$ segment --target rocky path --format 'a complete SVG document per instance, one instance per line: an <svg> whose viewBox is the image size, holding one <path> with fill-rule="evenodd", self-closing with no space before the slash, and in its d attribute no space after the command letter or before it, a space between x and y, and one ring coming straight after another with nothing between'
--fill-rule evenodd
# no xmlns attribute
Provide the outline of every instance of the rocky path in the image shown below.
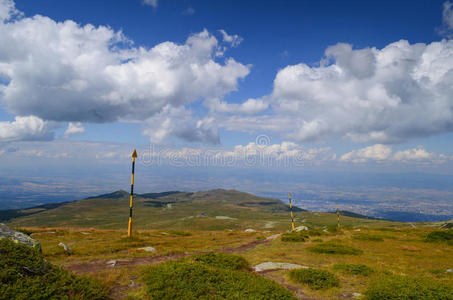
<svg viewBox="0 0 453 300"><path fill-rule="evenodd" d="M106 269L134 266L146 264L153 264L165 262L171 260L175 260L196 254L198 254L209 251L196 251L192 252L187 252L156 256L126 258L105 260L96 260L87 262L67 264L62 267L73 272L74 273L79 274L98 271ZM260 241L253 241L246 244L235 247L228 247L217 250L215 252L235 253L252 249L259 245L269 243L269 240L264 240Z"/></svg>
<svg viewBox="0 0 453 300"><path fill-rule="evenodd" d="M80 263L74 263L63 266L66 269L78 274L88 273L113 268L127 268L142 265L147 265L156 264L172 260L177 260L189 256L207 252L209 251L195 251L193 252L177 253L173 254L144 257L125 258L109 260L98 260ZM254 248L260 245L269 244L271 240L266 240L254 241L235 247L225 247L214 251L217 252L222 252L231 254L246 251ZM310 299L303 293L302 289L294 285L287 283L284 279L275 277L271 275L272 271L265 271L263 272L257 272L259 275L273 279L293 292L298 299ZM109 296L114 299L123 299L128 289L128 286L117 285L112 288Z"/></svg>

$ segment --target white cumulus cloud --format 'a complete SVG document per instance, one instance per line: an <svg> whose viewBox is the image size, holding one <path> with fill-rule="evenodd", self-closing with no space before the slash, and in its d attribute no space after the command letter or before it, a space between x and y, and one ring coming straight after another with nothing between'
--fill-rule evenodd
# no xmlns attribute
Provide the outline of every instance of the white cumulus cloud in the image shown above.
<svg viewBox="0 0 453 300"><path fill-rule="evenodd" d="M15 4L14 1L10 0L0 0L0 22L2 22L7 21L16 16L19 16L23 14L15 8Z"/></svg>
<svg viewBox="0 0 453 300"><path fill-rule="evenodd" d="M421 137L453 131L453 40L444 40L427 44L410 44L405 39L388 45L382 49L373 48L353 49L351 45L341 43L327 48L325 57L318 66L310 66L304 63L288 66L278 72L274 81L274 90L268 98L274 113L271 117L276 120L286 118L293 119L291 127L280 128L281 133L289 132L286 136L296 141L321 140L330 137L345 137L357 142L368 142L387 143L402 142L414 137Z"/></svg>
<svg viewBox="0 0 453 300"><path fill-rule="evenodd" d="M72 21L56 22L43 16L36 16L11 23L0 24L0 74L7 79L8 84L0 85L1 101L10 112L21 115L35 115L44 119L59 121L109 122L121 119L143 120L158 112L168 104L178 106L186 104L204 97L221 97L231 91L236 90L238 79L245 77L249 72L249 68L230 58L223 65L214 60L213 54L218 41L206 31L190 36L182 46L168 41L149 49L143 48L122 47L127 42L121 33L102 26L96 27L90 25L80 26Z"/></svg>
<svg viewBox="0 0 453 300"><path fill-rule="evenodd" d="M83 126L80 122L75 122L77 123L70 122L68 125L68 126L64 133L64 136L67 137L71 136L71 135L83 133L85 132L85 128Z"/></svg>
<svg viewBox="0 0 453 300"><path fill-rule="evenodd" d="M48 123L37 117L33 116L21 117L17 116L14 121L10 122L6 121L4 122L0 122L0 142L32 141L45 140L52 140L54 136L49 130Z"/></svg>
<svg viewBox="0 0 453 300"><path fill-rule="evenodd" d="M340 161L358 163L371 162L369 161L380 162L402 162L406 163L411 162L419 162L442 163L449 159L448 157L442 154L438 154L427 151L424 147L420 146L412 149L401 150L393 153L392 147L387 145L377 144L375 145L352 151L345 154L340 157Z"/></svg>
<svg viewBox="0 0 453 300"><path fill-rule="evenodd" d="M158 144L169 144L171 141L171 137L176 137L186 141L216 144L220 143L218 127L215 121L212 117L208 117L198 120L193 116L192 112L181 107L176 108L169 106L165 106L161 112L150 118L146 122L146 128L143 132L143 134L149 136L151 142Z"/></svg>
<svg viewBox="0 0 453 300"><path fill-rule="evenodd" d="M340 158L341 161L362 162L371 161L369 160L378 161L382 161L386 160L391 156L392 150L390 146L379 144L375 144L377 145L370 146L362 149L354 150L343 155Z"/></svg>
<svg viewBox="0 0 453 300"><path fill-rule="evenodd" d="M213 111L225 113L240 114L256 114L261 112L267 109L269 105L261 99L254 99L252 98L240 104L232 103L228 103L224 101L217 99L209 99L205 101L205 105Z"/></svg>
<svg viewBox="0 0 453 300"><path fill-rule="evenodd" d="M224 30L222 29L218 31L222 34L223 40L225 42L231 44L232 47L235 47L239 45L243 40L244 39L236 34L232 35L230 35Z"/></svg>
<svg viewBox="0 0 453 300"><path fill-rule="evenodd" d="M228 93L237 89L238 81L249 74L250 66L243 65L232 58L226 58L219 62L215 59L218 46L218 40L206 30L188 37L185 43L164 42L153 47L135 47L122 33L105 26L81 25L70 20L58 22L44 16L22 17L8 21L16 12L13 1L0 0L0 103L8 112L20 116L35 116L45 121L98 123L122 121L144 121L163 111L165 107L179 108L201 99L217 98L221 99ZM200 141L199 131L208 132L205 120L193 118L193 127L199 130L192 135Z"/></svg>
<svg viewBox="0 0 453 300"><path fill-rule="evenodd" d="M442 16L443 27L440 31L441 34L446 36L450 38L453 36L453 3L449 1L447 1L443 3L443 7Z"/></svg>

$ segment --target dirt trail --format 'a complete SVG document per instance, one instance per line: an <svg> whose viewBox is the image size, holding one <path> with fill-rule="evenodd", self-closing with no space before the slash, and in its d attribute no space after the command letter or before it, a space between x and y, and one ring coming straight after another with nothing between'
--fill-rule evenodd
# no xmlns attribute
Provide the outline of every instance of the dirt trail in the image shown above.
<svg viewBox="0 0 453 300"><path fill-rule="evenodd" d="M80 263L75 263L62 266L66 269L78 274L90 272L94 272L111 268L116 268L127 267L146 264L154 264L183 258L191 255L203 253L209 251L196 251L192 252L178 253L158 256L126 258L106 260L98 260ZM235 247L228 247L215 250L215 252L234 253L252 249L259 245L268 243L271 241L265 240L260 241L253 241L246 244Z"/></svg>
<svg viewBox="0 0 453 300"><path fill-rule="evenodd" d="M65 265L64 268L78 274L98 271L113 268L125 268L147 264L156 264L172 260L177 260L191 255L209 252L210 251L194 251L192 252L178 253L166 255L146 257L139 257L110 260L99 260L81 263L76 263ZM274 272L265 271L257 273L260 275L274 280L293 292L298 299L313 299L304 294L301 288L290 284L283 279L270 275ZM225 247L214 251L216 252L220 252L232 254L235 253L249 250L261 245L270 243L270 240L262 240L260 241L254 241L235 247ZM128 291L128 286L117 285L112 287L109 296L113 299L124 299L124 293ZM115 261L114 265L111 261Z"/></svg>

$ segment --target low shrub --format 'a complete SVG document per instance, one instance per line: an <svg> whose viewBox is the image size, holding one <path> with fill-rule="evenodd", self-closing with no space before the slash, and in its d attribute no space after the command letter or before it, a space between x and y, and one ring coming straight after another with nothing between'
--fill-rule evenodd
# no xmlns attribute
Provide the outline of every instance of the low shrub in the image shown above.
<svg viewBox="0 0 453 300"><path fill-rule="evenodd" d="M368 276L374 273L374 269L365 265L361 264L336 264L332 269L337 270L347 274L355 275Z"/></svg>
<svg viewBox="0 0 453 300"><path fill-rule="evenodd" d="M309 238L307 234L305 232L299 231L301 232L294 232L284 233L281 237L281 241L286 242L304 242Z"/></svg>
<svg viewBox="0 0 453 300"><path fill-rule="evenodd" d="M366 234L362 233L363 234L356 234L352 236L353 239L363 241L382 241L385 239L381 236L377 235Z"/></svg>
<svg viewBox="0 0 453 300"><path fill-rule="evenodd" d="M426 300L443 299L453 299L453 287L448 285L421 278L417 278L405 276L389 275L385 276L381 276L372 281L368 289L365 293L365 298L371 300L377 300L386 299L390 300L395 299L422 299Z"/></svg>
<svg viewBox="0 0 453 300"><path fill-rule="evenodd" d="M17 244L7 239L0 239L0 299L108 299L106 288L94 280L79 276L74 275L58 267L52 265L44 260L42 254L38 251L21 244Z"/></svg>
<svg viewBox="0 0 453 300"><path fill-rule="evenodd" d="M350 255L357 255L362 254L362 251L341 243L337 241L331 241L329 242L323 243L312 246L308 248L309 251L315 253L331 254Z"/></svg>
<svg viewBox="0 0 453 300"><path fill-rule="evenodd" d="M453 244L453 230L440 230L438 231L433 231L426 236L425 239L426 242L446 242L449 244Z"/></svg>
<svg viewBox="0 0 453 300"><path fill-rule="evenodd" d="M307 234L310 236L321 236L326 234L320 229L319 229L312 228L308 230Z"/></svg>
<svg viewBox="0 0 453 300"><path fill-rule="evenodd" d="M234 270L250 270L250 266L248 262L244 258L240 256L222 253L217 253L212 252L208 253L202 254L192 256L190 259L196 262L199 262L206 265L213 267Z"/></svg>
<svg viewBox="0 0 453 300"><path fill-rule="evenodd" d="M172 261L148 268L144 271L142 279L144 286L142 293L138 298L157 299L296 299L290 292L272 280L268 279L246 272L220 268L214 268L204 264L196 262L178 261Z"/></svg>
<svg viewBox="0 0 453 300"><path fill-rule="evenodd" d="M179 236L189 236L193 235L189 232L185 231L172 230L167 232L170 233L168 234Z"/></svg>
<svg viewBox="0 0 453 300"><path fill-rule="evenodd" d="M333 287L339 287L339 281L337 277L331 273L327 271L311 268L306 269L294 269L290 271L289 276L292 281L296 283L300 283L308 285L311 288L316 290L321 289L327 289Z"/></svg>
<svg viewBox="0 0 453 300"><path fill-rule="evenodd" d="M327 229L329 233L340 233L341 231L341 226L339 230L338 226L335 224L336 225L331 224L333 225L328 225L326 229Z"/></svg>
<svg viewBox="0 0 453 300"><path fill-rule="evenodd" d="M313 242L323 242L323 240L318 238L316 239L310 240Z"/></svg>

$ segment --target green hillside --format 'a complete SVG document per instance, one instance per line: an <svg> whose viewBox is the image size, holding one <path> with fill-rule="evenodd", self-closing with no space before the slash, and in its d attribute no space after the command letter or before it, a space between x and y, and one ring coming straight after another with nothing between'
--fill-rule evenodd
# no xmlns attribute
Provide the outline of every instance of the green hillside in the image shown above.
<svg viewBox="0 0 453 300"><path fill-rule="evenodd" d="M234 190L216 190L197 192L177 192L151 193L135 196L134 201L134 229L181 229L204 230L243 229L249 228L264 230L281 230L288 229L289 223L289 206L277 199L265 198ZM120 229L127 226L129 211L129 194L123 190L112 193L72 202L48 209L43 209L30 215L18 216L8 221L9 225L18 226L65 227L91 227L103 229ZM298 208L293 208L296 215L296 225L327 226L336 224L336 215L329 213L310 213ZM343 226L365 225L366 224L380 226L391 222L351 218L346 216L342 218Z"/></svg>

